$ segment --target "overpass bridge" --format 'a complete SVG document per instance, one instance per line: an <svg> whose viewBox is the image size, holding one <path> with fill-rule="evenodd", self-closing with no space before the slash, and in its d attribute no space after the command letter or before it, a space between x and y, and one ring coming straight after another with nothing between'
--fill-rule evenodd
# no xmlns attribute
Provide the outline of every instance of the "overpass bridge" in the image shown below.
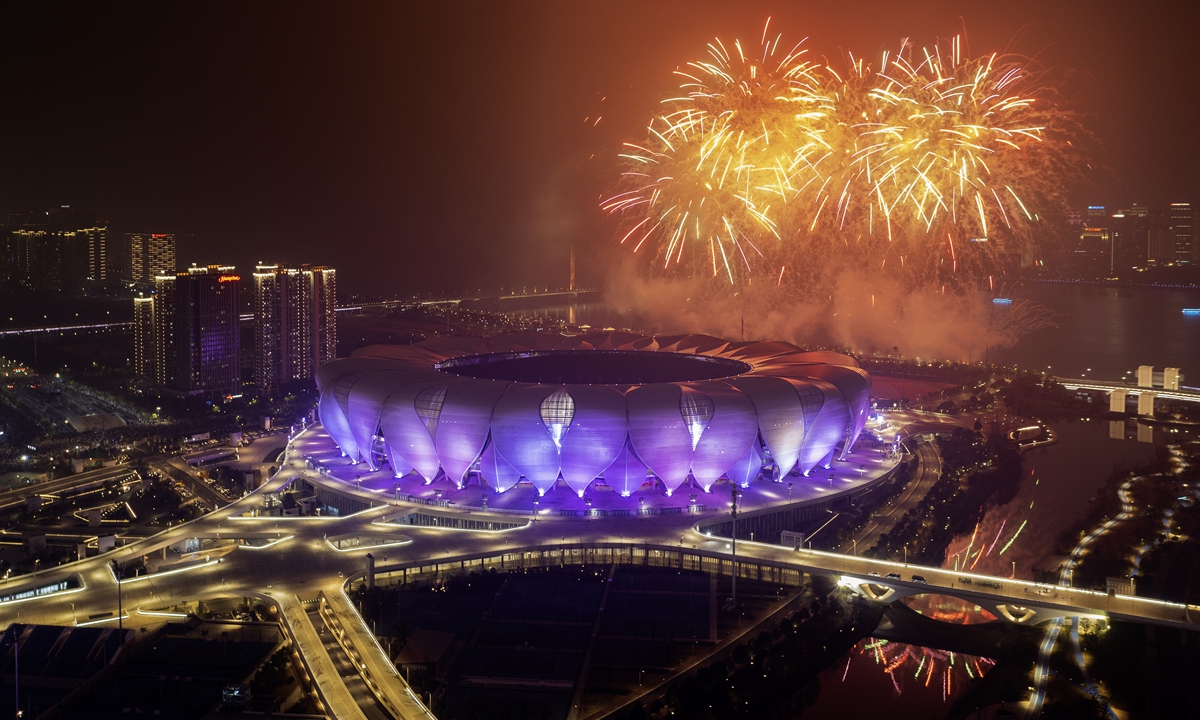
<svg viewBox="0 0 1200 720"><path fill-rule="evenodd" d="M303 457L290 443L278 473L258 490L205 516L103 554L10 580L0 598L0 622L157 624L163 617L149 614L165 608L189 608L202 598L255 596L274 604L314 682L321 702L336 717L360 716L301 605L326 597L322 613L340 628L340 639L380 704L402 718L431 718L353 608L345 592L349 583L365 577L367 550L379 556L377 573L447 573L475 567L517 567L521 563L627 562L695 569L799 584L804 574L834 577L847 591L887 604L911 595L934 593L958 597L987 608L1005 622L1031 625L1062 617L1104 617L1200 631L1200 606L1180 604L870 558L738 540L735 558L729 539L700 531L723 513L578 517L541 515L531 518L465 508L434 508L308 472ZM300 477L361 501L365 511L341 517L256 516L266 496ZM117 582L109 563L131 563L158 549L194 536L252 541L209 561ZM327 538L384 535L401 533L412 542L341 552ZM436 525L405 524L404 517L432 512L461 522ZM117 619L119 586L127 613Z"/></svg>
<svg viewBox="0 0 1200 720"><path fill-rule="evenodd" d="M29 497L53 497L70 494L100 486L107 482L121 480L134 473L134 469L129 463L122 463L111 466L99 468L51 480L42 481L21 486L0 493L0 510L25 503Z"/></svg>

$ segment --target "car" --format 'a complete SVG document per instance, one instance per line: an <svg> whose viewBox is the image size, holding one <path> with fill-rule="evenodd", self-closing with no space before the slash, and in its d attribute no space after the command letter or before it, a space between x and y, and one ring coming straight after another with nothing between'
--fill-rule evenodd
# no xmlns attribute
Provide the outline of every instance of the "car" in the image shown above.
<svg viewBox="0 0 1200 720"><path fill-rule="evenodd" d="M892 572L894 573L889 573L884 577L887 579L900 580L901 576L897 573Z"/></svg>
<svg viewBox="0 0 1200 720"><path fill-rule="evenodd" d="M880 577L880 574L877 572L873 571L868 574L872 577Z"/></svg>
<svg viewBox="0 0 1200 720"><path fill-rule="evenodd" d="M917 583L928 584L928 582L923 576L917 575L912 575L912 581Z"/></svg>

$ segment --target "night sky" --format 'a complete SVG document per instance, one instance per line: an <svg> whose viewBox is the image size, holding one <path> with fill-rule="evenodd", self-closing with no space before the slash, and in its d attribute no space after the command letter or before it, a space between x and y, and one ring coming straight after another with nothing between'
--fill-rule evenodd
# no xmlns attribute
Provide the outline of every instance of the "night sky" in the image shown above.
<svg viewBox="0 0 1200 720"><path fill-rule="evenodd" d="M565 283L569 244L578 248L581 284L601 284L613 263L613 224L596 209L596 199L612 182L613 155L621 140L638 140L658 101L676 87L671 70L701 55L712 36L757 43L767 16L787 47L807 35L811 52L841 69L843 49L872 59L907 35L920 45L966 30L972 53L1010 50L1037 58L1098 140L1096 187L1078 199L1113 203L1199 200L1200 134L1196 128L1200 77L1194 35L1200 16L1195 3L1080 2L643 2L311 3L6 4L2 12L0 210L12 212L67 204L106 215L114 231L192 232L211 240L183 244L180 260L248 265L258 260L329 263L339 269L344 297L353 289L387 295Z"/></svg>

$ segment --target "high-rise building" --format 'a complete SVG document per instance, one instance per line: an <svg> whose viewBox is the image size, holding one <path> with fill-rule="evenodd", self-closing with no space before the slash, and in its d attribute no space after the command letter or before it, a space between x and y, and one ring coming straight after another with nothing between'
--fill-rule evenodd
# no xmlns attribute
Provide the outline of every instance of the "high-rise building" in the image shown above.
<svg viewBox="0 0 1200 720"><path fill-rule="evenodd" d="M1133 269L1146 267L1151 251L1151 226L1149 210L1146 206L1136 203L1128 208L1120 210L1110 217L1109 230L1112 249L1111 258L1111 269L1113 274L1120 275Z"/></svg>
<svg viewBox="0 0 1200 720"><path fill-rule="evenodd" d="M33 289L51 291L77 291L106 280L108 275L107 226L105 222L64 207L50 211L31 213L11 217L5 245L6 268L2 273L7 280Z"/></svg>
<svg viewBox="0 0 1200 720"><path fill-rule="evenodd" d="M239 315L240 311L240 279L232 267L212 265L205 267L194 266L172 275L161 275L155 278L156 296L154 304L155 370L158 383L186 394L232 395L241 392Z"/></svg>
<svg viewBox="0 0 1200 720"><path fill-rule="evenodd" d="M108 266L107 249L107 227L98 224L91 227L80 228L75 231L76 241L81 253L86 249L86 279L95 282L100 282L107 279Z"/></svg>
<svg viewBox="0 0 1200 720"><path fill-rule="evenodd" d="M1102 205L1089 205L1086 210L1083 217L1083 224L1087 227L1102 229L1108 229L1108 223L1110 216L1106 206Z"/></svg>
<svg viewBox="0 0 1200 720"><path fill-rule="evenodd" d="M1106 277L1112 274L1112 243L1110 229L1111 219L1105 205L1089 205L1083 210L1070 213L1067 219L1069 229L1075 236L1074 242L1064 244L1060 258L1060 269L1077 277Z"/></svg>
<svg viewBox="0 0 1200 720"><path fill-rule="evenodd" d="M156 276L154 299L155 309L153 331L154 360L153 365L155 382L162 387L173 388L176 383L176 337L174 321L176 274Z"/></svg>
<svg viewBox="0 0 1200 720"><path fill-rule="evenodd" d="M312 379L320 366L336 357L336 272L333 268L306 266L290 268L279 265L258 265L254 274L255 358L255 380L261 389L270 391L287 382Z"/></svg>
<svg viewBox="0 0 1200 720"><path fill-rule="evenodd" d="M122 253L120 273L122 278L141 283L154 283L157 276L176 273L176 244L175 235L171 233L126 233L122 241Z"/></svg>
<svg viewBox="0 0 1200 720"><path fill-rule="evenodd" d="M1164 250L1169 254L1169 262L1182 263L1190 263L1195 260L1196 242L1195 212L1191 203L1183 202L1177 202L1169 205L1165 220Z"/></svg>
<svg viewBox="0 0 1200 720"><path fill-rule="evenodd" d="M154 298L150 296L139 296L134 299L133 327L134 341L134 372L140 376L153 379L155 374Z"/></svg>

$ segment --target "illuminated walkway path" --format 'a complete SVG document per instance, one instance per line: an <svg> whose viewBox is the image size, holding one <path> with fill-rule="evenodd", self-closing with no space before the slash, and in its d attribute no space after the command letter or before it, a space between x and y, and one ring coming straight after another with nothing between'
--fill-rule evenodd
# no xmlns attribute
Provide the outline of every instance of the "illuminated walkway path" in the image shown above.
<svg viewBox="0 0 1200 720"><path fill-rule="evenodd" d="M359 663L365 680L383 706L400 718L431 717L400 677L343 593L347 583L363 575L365 550L342 553L325 539L337 536L403 534L412 542L378 549L379 572L417 569L446 571L519 559L525 553L562 552L562 557L604 559L622 553L729 571L732 565L728 541L696 532L695 523L728 511L715 504L699 516L687 513L592 517L484 512L403 501L306 470L301 447L321 434L316 426L302 433L290 446L279 472L259 490L211 514L100 556L15 579L0 595L46 586L75 575L83 587L18 602L0 602L0 623L116 623L117 584L108 564L113 560L130 561L187 538L255 539L260 548L244 546L181 571L134 578L122 583L127 626L156 624L164 618L142 612L222 596L263 598L275 603L328 711L337 718L361 717L300 603L325 598L322 618L340 629L339 640L349 656ZM958 596L1028 623L1056 617L1095 615L1197 629L1184 605L1132 597L1111 597L1102 593L810 550L795 550L760 542L737 542L739 568L771 568L833 576L853 591L889 602L905 595L935 592ZM264 497L299 477L376 505L349 517L289 518L244 516L262 507ZM393 523L394 519L422 516L445 522L512 526L504 531L471 531ZM1190 607L1193 616L1200 618L1200 607Z"/></svg>

